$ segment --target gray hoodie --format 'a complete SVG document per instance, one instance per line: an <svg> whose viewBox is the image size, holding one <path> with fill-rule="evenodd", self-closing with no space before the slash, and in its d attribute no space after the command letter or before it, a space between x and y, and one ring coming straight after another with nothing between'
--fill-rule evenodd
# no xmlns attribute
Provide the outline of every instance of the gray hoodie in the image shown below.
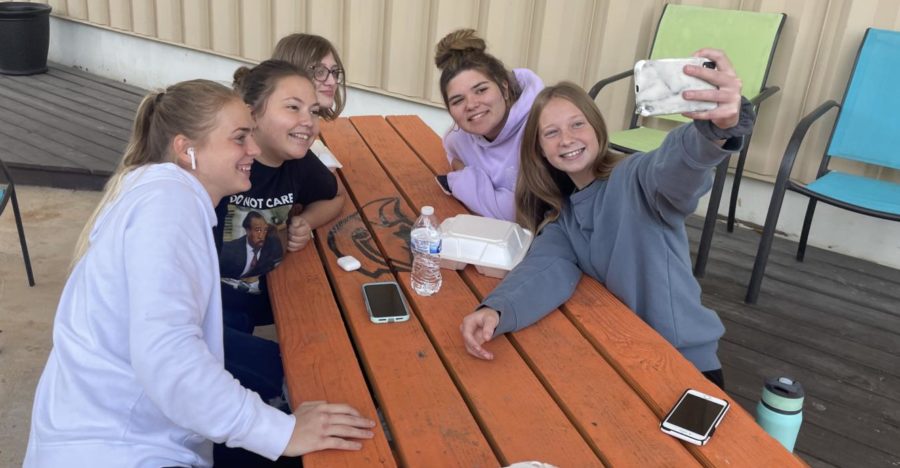
<svg viewBox="0 0 900 468"><path fill-rule="evenodd" d="M724 149L699 133L692 123L671 131L659 149L630 156L616 166L608 180L598 180L570 196L559 219L547 225L536 238L525 258L484 301L483 305L499 310L502 317L494 335L521 329L537 321L571 297L583 272L602 283L625 304L674 346L702 372L722 368L715 351L725 328L715 312L700 303L701 288L692 274L688 240L684 223L686 216L694 212L700 197L711 188L712 169L740 146L741 138L729 140Z"/></svg>

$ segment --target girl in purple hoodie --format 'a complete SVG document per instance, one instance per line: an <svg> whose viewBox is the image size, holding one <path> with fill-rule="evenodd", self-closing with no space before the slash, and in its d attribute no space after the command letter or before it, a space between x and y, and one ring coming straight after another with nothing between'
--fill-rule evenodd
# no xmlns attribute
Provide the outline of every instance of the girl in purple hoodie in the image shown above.
<svg viewBox="0 0 900 468"><path fill-rule="evenodd" d="M515 221L515 185L519 167L519 152L525 122L535 97L544 86L539 77L528 69L507 70L501 61L486 52L485 42L471 29L460 29L445 36L436 46L435 63L441 71L440 87L445 104L455 123L443 140L452 171L445 176L438 176L438 181L444 189L466 205L472 211L482 216Z"/></svg>

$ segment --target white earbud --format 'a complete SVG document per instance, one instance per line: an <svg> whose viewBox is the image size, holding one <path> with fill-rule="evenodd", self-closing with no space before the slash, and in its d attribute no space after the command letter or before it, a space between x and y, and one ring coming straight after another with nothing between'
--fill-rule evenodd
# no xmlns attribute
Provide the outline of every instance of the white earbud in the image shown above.
<svg viewBox="0 0 900 468"><path fill-rule="evenodd" d="M191 160L191 166L192 170L196 170L196 160L195 151L193 147L191 147L187 149L187 153L189 156Z"/></svg>

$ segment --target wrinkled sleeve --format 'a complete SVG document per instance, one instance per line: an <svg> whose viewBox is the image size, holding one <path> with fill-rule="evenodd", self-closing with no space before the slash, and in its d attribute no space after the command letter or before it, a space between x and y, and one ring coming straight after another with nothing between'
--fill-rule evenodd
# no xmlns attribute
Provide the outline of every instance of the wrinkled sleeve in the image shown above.
<svg viewBox="0 0 900 468"><path fill-rule="evenodd" d="M501 317L495 335L519 330L536 322L562 304L571 297L582 275L572 245L560 224L554 222L547 225L535 239L529 251L525 257L484 300L481 305L500 311Z"/></svg>
<svg viewBox="0 0 900 468"><path fill-rule="evenodd" d="M454 141L457 136L451 132L442 140L449 163L454 159L459 159L467 164L463 170L448 173L447 177L453 196L463 203L471 211L482 216L510 221L515 221L515 195L514 190L502 187L496 187L488 173L472 164L464 155L460 154L459 143ZM511 156L518 158L517 154Z"/></svg>
<svg viewBox="0 0 900 468"><path fill-rule="evenodd" d="M274 460L283 453L294 428L295 418L266 405L257 394L246 389L224 369L224 363L213 355L204 339L202 324L211 296L219 293L214 280L218 275L215 259L210 257L208 225L202 203L189 189L156 191L154 197L138 204L124 232L125 272L127 276L130 322L130 358L137 378L148 396L162 412L176 424L214 441L242 447Z"/></svg>
<svg viewBox="0 0 900 468"><path fill-rule="evenodd" d="M453 195L462 202L472 211L483 216L510 221L515 221L515 195L513 190L500 187L495 187L489 175L479 168L468 166L462 170L449 173L448 180Z"/></svg>
<svg viewBox="0 0 900 468"><path fill-rule="evenodd" d="M647 153L635 155L628 164L635 173L642 194L650 207L654 209L663 221L673 226L681 224L685 217L694 212L700 199L712 186L714 168L734 151L731 145L721 147L700 134L693 124L685 124L673 130L668 134L660 147ZM736 139L735 144L740 145L742 139Z"/></svg>

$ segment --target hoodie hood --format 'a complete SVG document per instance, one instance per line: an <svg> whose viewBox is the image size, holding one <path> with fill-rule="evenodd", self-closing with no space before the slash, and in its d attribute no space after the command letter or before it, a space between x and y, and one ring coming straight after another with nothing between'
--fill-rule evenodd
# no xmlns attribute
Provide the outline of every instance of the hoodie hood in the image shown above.
<svg viewBox="0 0 900 468"><path fill-rule="evenodd" d="M528 69L521 68L519 69L514 69L513 73L522 89L522 93L510 109L509 114L502 130L493 141L489 141L482 136L476 136L474 139L477 145L487 148L501 146L509 140L518 137L521 133L520 131L525 123L534 100L537 95L544 87L542 80L535 73Z"/></svg>

